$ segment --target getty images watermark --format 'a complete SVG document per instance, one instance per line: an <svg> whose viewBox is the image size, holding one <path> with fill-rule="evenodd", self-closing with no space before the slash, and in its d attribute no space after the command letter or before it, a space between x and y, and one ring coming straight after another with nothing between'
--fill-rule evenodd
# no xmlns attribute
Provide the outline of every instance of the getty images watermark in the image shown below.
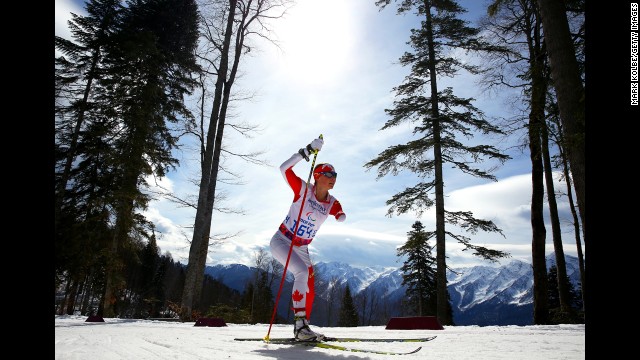
<svg viewBox="0 0 640 360"><path fill-rule="evenodd" d="M631 3L631 71L631 105L638 105L638 3Z"/></svg>

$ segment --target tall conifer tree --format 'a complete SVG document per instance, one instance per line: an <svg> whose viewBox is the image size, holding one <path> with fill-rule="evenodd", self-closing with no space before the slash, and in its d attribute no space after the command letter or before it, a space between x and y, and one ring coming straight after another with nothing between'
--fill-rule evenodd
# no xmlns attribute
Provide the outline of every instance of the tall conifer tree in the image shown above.
<svg viewBox="0 0 640 360"><path fill-rule="evenodd" d="M75 283L92 275L96 279L100 277L99 272L90 271L94 266L99 267L102 260L99 255L109 232L109 212L105 201L111 181L104 174L109 173L104 163L105 157L101 155L108 146L104 140L110 129L96 113L94 88L100 76L105 47L111 34L117 30L121 6L119 0L91 0L86 3L87 16L73 14L68 23L72 39L55 36L55 46L61 55L55 59L55 196L54 229L56 286L59 282L62 274Z"/></svg>
<svg viewBox="0 0 640 360"><path fill-rule="evenodd" d="M444 201L445 165L475 177L496 181L492 173L475 167L487 158L503 162L509 158L492 146L479 144L468 145L458 141L460 137L471 138L475 135L495 134L502 132L486 120L484 114L472 104L473 99L456 97L452 88L439 89L437 81L445 77L454 77L461 69L473 74L478 73L478 68L455 57L455 50L476 51L496 50L478 37L479 31L457 17L465 11L453 0L398 0L398 13L413 12L422 18L421 25L418 29L412 29L409 44L413 51L405 53L400 59L401 65L410 67L411 71L402 84L394 88L397 97L392 108L384 110L391 117L380 130L385 130L406 122L415 123L413 133L416 138L406 143L389 147L372 160L365 164L366 168L378 167L378 177L397 174L403 170L409 170L425 180L394 195L387 203L390 207L388 214L416 211L418 215L435 205L437 264L437 316L443 324L449 325L454 322L447 309L448 297L446 271L446 237L455 240L481 258L491 260L508 256L507 253L471 244L470 238L453 232L444 227L448 223L472 234L481 231L503 233L493 222L475 218L471 211L446 211ZM375 3L384 8L393 0L379 0Z"/></svg>
<svg viewBox="0 0 640 360"><path fill-rule="evenodd" d="M123 287L121 252L128 251L129 243L137 238L146 237L145 221L136 211L146 208L150 196L144 192L146 176L164 177L169 168L178 164L170 152L176 147L177 138L172 133L171 124L192 116L185 106L183 97L192 90L194 83L190 75L197 70L194 53L198 37L198 11L194 0L131 0L123 10L119 28L110 38L103 61L104 67L100 75L96 98L101 107L100 112L104 118L109 120L112 133L104 155L111 178L111 195L108 201L112 209L113 231L111 242L107 250L106 282L102 308L103 316L111 317L116 315L114 308L119 289Z"/></svg>

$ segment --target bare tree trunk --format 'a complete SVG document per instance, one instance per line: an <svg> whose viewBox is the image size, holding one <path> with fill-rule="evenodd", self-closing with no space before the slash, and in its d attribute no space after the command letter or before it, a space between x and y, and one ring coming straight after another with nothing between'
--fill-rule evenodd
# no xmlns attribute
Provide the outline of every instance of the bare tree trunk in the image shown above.
<svg viewBox="0 0 640 360"><path fill-rule="evenodd" d="M201 290L202 282L197 281L204 275L199 275L204 269L202 256L203 248L205 252L204 257L206 261L206 253L208 246L211 216L208 204L210 196L215 193L215 185L217 178L212 178L212 174L217 174L217 169L213 169L218 165L214 160L214 152L220 151L214 147L221 144L222 139L215 138L221 131L216 127L219 127L219 112L222 102L222 94L227 78L229 56L237 3L237 0L230 0L226 27L215 89L213 104L207 136L206 147L202 166L200 188L192 241L190 249L184 288L181 303L181 312L180 316L183 321L190 321L194 304Z"/></svg>
<svg viewBox="0 0 640 360"><path fill-rule="evenodd" d="M583 238L586 245L586 225L585 220L586 216L585 191L585 115L584 88L581 78L568 23L564 2L555 0L537 0L544 30L544 40L546 45L554 86L556 90L558 104L566 146L565 148L569 161L577 199L583 234Z"/></svg>
<svg viewBox="0 0 640 360"><path fill-rule="evenodd" d="M532 224L532 260L534 283L534 324L541 325L548 323L548 311L547 276L545 256L545 246L546 232L543 215L543 201L544 197L543 174L542 163L535 143L540 143L537 141L531 145L532 177L531 226ZM530 135L530 141L534 141L535 134ZM530 133L535 132L530 129Z"/></svg>
<svg viewBox="0 0 640 360"><path fill-rule="evenodd" d="M553 182L553 174L549 149L549 143L548 130L547 126L542 126L540 130L541 132L541 143L547 192L547 200L549 205L550 217L552 228L552 238L556 262L559 299L561 312L566 313L570 311L571 307L569 301L569 289L566 281L567 275L565 258L562 241L561 229L556 200L555 189Z"/></svg>
<svg viewBox="0 0 640 360"><path fill-rule="evenodd" d="M119 268L118 264L119 260L117 257L117 252L118 244L116 235L113 236L111 249L108 249L109 253L109 257L107 260L107 264L105 272L105 282L103 300L101 308L99 312L100 316L109 318L115 316L115 312L114 308L116 301L116 289L115 291L116 283L116 273Z"/></svg>
<svg viewBox="0 0 640 360"><path fill-rule="evenodd" d="M254 288L251 301L251 308L250 317L252 322L256 321L254 314L254 307L256 290L258 285L258 282L261 272L263 272L268 275L268 269L267 254L265 250L261 247L254 255L254 264L256 267L255 275L253 280ZM265 285L266 288L270 288L270 282L267 277Z"/></svg>
<svg viewBox="0 0 640 360"><path fill-rule="evenodd" d="M69 295L67 298L66 314L69 315L73 315L75 307L78 287L78 282L74 280L73 279L72 284L70 290Z"/></svg>
<svg viewBox="0 0 640 360"><path fill-rule="evenodd" d="M531 52L531 68L532 76L531 99L531 107L529 117L529 144L532 167L532 187L531 210L532 240L532 260L534 284L533 289L534 305L533 322L537 325L543 325L548 323L548 290L545 251L546 232L543 213L544 193L544 187L543 180L544 174L541 147L541 130L544 125L544 109L546 89L544 85L541 60L539 50Z"/></svg>
<svg viewBox="0 0 640 360"><path fill-rule="evenodd" d="M61 315L65 314L65 311L67 306L66 305L69 301L70 294L71 282L72 282L70 276L67 276L67 280L65 286L64 297L58 308L57 315Z"/></svg>
<svg viewBox="0 0 640 360"><path fill-rule="evenodd" d="M578 260L580 272L581 286L581 294L583 306L583 310L584 312L586 298L585 293L585 269L580 232L580 224L574 202L572 192L572 181L569 172L569 167L566 156L561 145L559 147L559 148L563 166L563 173L567 183L567 195L573 220L574 230L574 235L576 242ZM562 131L560 131L559 136L562 137ZM559 145L564 143L563 141L559 141ZM558 124L560 128L562 126Z"/></svg>

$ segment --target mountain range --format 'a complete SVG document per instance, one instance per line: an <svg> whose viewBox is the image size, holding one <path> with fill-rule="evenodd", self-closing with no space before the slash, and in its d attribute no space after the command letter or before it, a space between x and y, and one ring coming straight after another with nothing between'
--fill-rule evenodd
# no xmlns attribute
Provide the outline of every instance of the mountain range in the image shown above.
<svg viewBox="0 0 640 360"><path fill-rule="evenodd" d="M490 266L476 266L451 269L447 271L448 286L453 312L454 325L533 325L533 274L531 264L518 260L514 260L509 263L498 267ZM348 285L363 325L381 325L386 323L391 316L406 316L401 305L406 289L402 284L402 272L399 268L375 266L363 268L352 267L348 264L339 262L322 262L314 265L316 280L316 294L311 322L319 326L335 326L339 306L344 288ZM243 292L246 286L255 276L255 268L240 264L208 266L204 272L231 288ZM578 258L565 254L567 274L575 290L580 290L580 276ZM288 319L292 318L287 294L291 292L292 276L288 274L278 306L279 315ZM555 264L555 253L546 256L547 270ZM276 280L272 293L277 294L280 279Z"/></svg>

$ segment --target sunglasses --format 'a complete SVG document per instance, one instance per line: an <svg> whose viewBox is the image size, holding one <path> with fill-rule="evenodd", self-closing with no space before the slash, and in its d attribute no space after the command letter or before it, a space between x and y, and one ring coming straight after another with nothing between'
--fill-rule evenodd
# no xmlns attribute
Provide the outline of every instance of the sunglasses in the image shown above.
<svg viewBox="0 0 640 360"><path fill-rule="evenodd" d="M332 178L337 177L337 173L335 172L321 172L319 173L329 178Z"/></svg>

